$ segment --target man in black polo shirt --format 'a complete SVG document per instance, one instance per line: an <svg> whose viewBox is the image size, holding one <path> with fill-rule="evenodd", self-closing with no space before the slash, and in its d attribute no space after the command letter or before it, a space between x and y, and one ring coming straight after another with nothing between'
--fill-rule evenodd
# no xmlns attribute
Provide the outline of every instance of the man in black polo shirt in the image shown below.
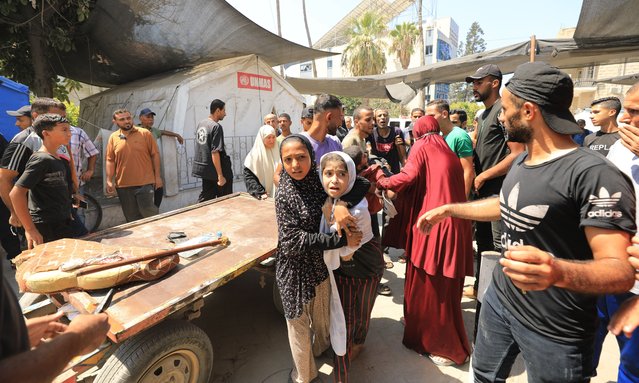
<svg viewBox="0 0 639 383"><path fill-rule="evenodd" d="M475 134L476 143L474 154L475 178L473 186L476 199L492 197L498 194L505 176L513 161L524 149L522 143L509 142L505 129L499 120L502 105L499 92L502 82L502 74L499 68L492 63L479 68L473 75L466 78L466 82L473 84L473 94L476 101L484 102L485 110L478 116L478 125ZM464 289L464 296L475 298L479 281L479 273L481 265L481 254L486 251L501 251L500 243L501 229L499 221L493 222L476 222L475 229L475 237L477 244L475 283L473 287Z"/></svg>
<svg viewBox="0 0 639 383"><path fill-rule="evenodd" d="M473 358L474 381L484 382L506 381L518 352L523 354L529 382L585 382L590 380L597 315L595 302L597 294L625 292L633 286L634 269L628 260L626 249L635 230L635 196L632 184L618 169L602 157L573 143L571 135L580 131L569 109L573 95L573 83L568 75L542 62L520 64L504 91L501 119L511 140L525 143L527 151L516 158L505 179L499 196L465 204L447 205L428 211L418 219L417 225L424 231L448 216L487 221L501 217L503 233L501 237L504 257L494 271L493 279L484 296Z"/></svg>

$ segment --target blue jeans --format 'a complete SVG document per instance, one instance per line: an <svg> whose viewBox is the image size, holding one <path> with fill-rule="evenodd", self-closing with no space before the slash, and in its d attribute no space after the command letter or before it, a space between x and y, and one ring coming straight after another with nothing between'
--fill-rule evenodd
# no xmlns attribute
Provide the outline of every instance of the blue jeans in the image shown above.
<svg viewBox="0 0 639 383"><path fill-rule="evenodd" d="M526 327L509 312L501 303L492 284L485 293L479 320L479 325L472 365L476 382L505 382L517 356L521 351L526 367L528 382L589 382L592 369L593 347L593 338L569 344L559 342Z"/></svg>
<svg viewBox="0 0 639 383"><path fill-rule="evenodd" d="M630 339L626 338L624 334L619 334L616 338L620 351L620 362L618 376L618 383L639 383L639 331L635 331ZM595 345L595 350L593 366L594 374L599 361L603 343L608 332L607 327L611 319L624 301L635 296L635 295L629 292L622 294L608 294L599 297L597 304L599 323L596 336Z"/></svg>

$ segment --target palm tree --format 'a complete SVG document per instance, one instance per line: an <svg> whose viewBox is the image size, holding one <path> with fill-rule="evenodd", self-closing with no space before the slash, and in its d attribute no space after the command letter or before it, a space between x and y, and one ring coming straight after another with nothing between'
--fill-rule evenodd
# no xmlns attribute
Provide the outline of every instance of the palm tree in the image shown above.
<svg viewBox="0 0 639 383"><path fill-rule="evenodd" d="M414 23L405 22L395 26L395 29L389 32L392 42L390 49L391 52L396 53L397 57L400 61L402 69L407 69L410 63L411 56L414 52L414 46L419 36L419 31L417 27Z"/></svg>
<svg viewBox="0 0 639 383"><path fill-rule="evenodd" d="M358 76L379 74L384 72L386 68L385 44L380 40L386 34L386 24L382 16L373 12L369 11L358 18L352 21L350 30L347 32L350 40L342 55L342 66L354 76Z"/></svg>

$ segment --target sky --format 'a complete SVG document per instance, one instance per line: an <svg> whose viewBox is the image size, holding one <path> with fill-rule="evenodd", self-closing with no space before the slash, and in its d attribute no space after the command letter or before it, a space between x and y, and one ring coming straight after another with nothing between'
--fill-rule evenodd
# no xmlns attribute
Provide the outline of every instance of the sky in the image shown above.
<svg viewBox="0 0 639 383"><path fill-rule="evenodd" d="M537 0L533 4L510 0L493 0L479 1L457 0L423 0L423 19L433 14L433 18L451 16L458 26L460 42L464 40L471 24L476 20L483 29L488 50L527 40L534 34L538 38L555 38L560 28L575 27L578 21L582 0ZM307 13L312 42L316 41L358 4L361 0L306 0ZM276 0L228 0L226 1L257 24L277 35L276 12ZM304 26L301 0L279 0L282 18L282 36L291 41L307 46L307 40ZM411 5L401 16L401 21L416 21L417 5Z"/></svg>

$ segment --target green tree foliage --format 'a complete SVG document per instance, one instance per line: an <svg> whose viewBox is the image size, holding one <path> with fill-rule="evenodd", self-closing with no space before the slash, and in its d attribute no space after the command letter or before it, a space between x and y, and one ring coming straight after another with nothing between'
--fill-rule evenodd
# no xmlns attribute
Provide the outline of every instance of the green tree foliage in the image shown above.
<svg viewBox="0 0 639 383"><path fill-rule="evenodd" d="M468 125L471 125L474 118L478 110L483 109L483 106L475 102L469 102L463 101L465 102L453 102L449 105L451 110L456 109L462 109L466 111L468 119Z"/></svg>
<svg viewBox="0 0 639 383"><path fill-rule="evenodd" d="M484 32L479 23L475 21L472 23L466 36L465 43L459 43L458 56L464 56L486 51L486 44L484 38L483 39ZM450 101L472 101L472 86L468 86L465 82L451 84L450 91Z"/></svg>
<svg viewBox="0 0 639 383"><path fill-rule="evenodd" d="M375 12L368 11L358 18L352 21L350 29L348 33L350 40L342 55L342 66L348 72L354 76L359 76L379 74L385 72L386 66L385 45L380 38L386 34L386 25L383 17Z"/></svg>
<svg viewBox="0 0 639 383"><path fill-rule="evenodd" d="M396 54L403 69L409 68L411 56L414 52L414 47L419 35L419 31L415 23L405 22L400 24L396 25L394 29L390 31L391 43L390 51Z"/></svg>
<svg viewBox="0 0 639 383"><path fill-rule="evenodd" d="M80 24L88 18L91 7L96 0L52 0L40 1L18 0L1 0L0 5L0 34L2 38L2 49L0 49L0 74L29 86L32 92L38 96L52 97L57 96L62 99L66 99L69 89L64 86L68 83L59 81L52 63L61 63L58 52L68 52L74 49L73 38L77 32Z"/></svg>

